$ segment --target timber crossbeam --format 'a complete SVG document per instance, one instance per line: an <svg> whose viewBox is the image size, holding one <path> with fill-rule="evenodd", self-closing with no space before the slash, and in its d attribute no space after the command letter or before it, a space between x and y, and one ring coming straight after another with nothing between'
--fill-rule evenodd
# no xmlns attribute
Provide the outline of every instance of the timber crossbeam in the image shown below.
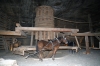
<svg viewBox="0 0 100 66"><path fill-rule="evenodd" d="M75 29L63 28L51 28L39 27L16 27L16 29L14 30L19 31L17 30L21 31L19 30L28 31L46 31L59 32L71 32L76 33L80 30L79 29Z"/></svg>
<svg viewBox="0 0 100 66"><path fill-rule="evenodd" d="M71 34L71 36L100 36L100 33L77 33L75 34Z"/></svg>
<svg viewBox="0 0 100 66"><path fill-rule="evenodd" d="M0 30L0 35L7 36L26 36L26 34L24 32L20 31L21 32L12 31Z"/></svg>

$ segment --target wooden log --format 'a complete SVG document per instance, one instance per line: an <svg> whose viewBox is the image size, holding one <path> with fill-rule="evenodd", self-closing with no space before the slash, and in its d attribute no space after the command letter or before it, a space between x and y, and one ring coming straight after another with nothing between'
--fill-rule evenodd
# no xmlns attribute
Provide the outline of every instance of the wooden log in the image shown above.
<svg viewBox="0 0 100 66"><path fill-rule="evenodd" d="M100 36L100 33L77 33L75 34L71 34L71 36Z"/></svg>
<svg viewBox="0 0 100 66"><path fill-rule="evenodd" d="M76 33L80 30L79 29L75 29L63 28L50 28L38 27L16 27L15 31L21 30L30 31L46 31L59 32L71 32Z"/></svg>
<svg viewBox="0 0 100 66"><path fill-rule="evenodd" d="M86 54L89 54L90 53L89 46L89 41L88 36L85 36L85 40L86 46Z"/></svg>
<svg viewBox="0 0 100 66"><path fill-rule="evenodd" d="M21 32L18 32L18 33L14 31L6 31L0 30L0 35L3 35L8 36L6 35L11 36L21 36L22 35Z"/></svg>
<svg viewBox="0 0 100 66"><path fill-rule="evenodd" d="M80 48L80 47L77 37L75 35L75 39L78 47Z"/></svg>

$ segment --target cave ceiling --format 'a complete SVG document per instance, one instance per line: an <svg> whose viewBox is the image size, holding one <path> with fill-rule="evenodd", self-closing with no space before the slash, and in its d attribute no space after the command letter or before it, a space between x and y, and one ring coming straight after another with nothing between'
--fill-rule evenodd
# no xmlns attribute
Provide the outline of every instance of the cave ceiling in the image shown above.
<svg viewBox="0 0 100 66"><path fill-rule="evenodd" d="M100 16L99 18L100 12L100 0L0 0L0 18L2 21L3 20L5 19L2 19L1 18L5 18L7 21L12 22L18 22L22 24L24 26L32 26L33 23L34 25L35 14L36 16L35 11L36 7L43 5L51 6L54 10L54 16L60 18L64 19L69 20L75 21L88 22L88 14L90 14L93 22L100 22Z"/></svg>

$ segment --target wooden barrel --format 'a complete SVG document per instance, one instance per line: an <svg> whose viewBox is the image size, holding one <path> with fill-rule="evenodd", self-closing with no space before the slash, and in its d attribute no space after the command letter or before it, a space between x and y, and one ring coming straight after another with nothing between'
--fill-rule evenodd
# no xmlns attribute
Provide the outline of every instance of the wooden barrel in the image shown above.
<svg viewBox="0 0 100 66"><path fill-rule="evenodd" d="M40 7L36 8L36 14L35 23L35 27L49 27L50 29L50 27L54 28L54 19L53 12L54 12L53 8L52 8L49 6L38 6Z"/></svg>

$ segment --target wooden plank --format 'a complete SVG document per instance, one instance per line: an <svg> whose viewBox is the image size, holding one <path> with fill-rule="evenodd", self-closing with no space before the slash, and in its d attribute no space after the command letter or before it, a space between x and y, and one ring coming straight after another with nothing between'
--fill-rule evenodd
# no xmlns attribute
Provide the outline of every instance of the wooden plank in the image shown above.
<svg viewBox="0 0 100 66"><path fill-rule="evenodd" d="M76 49L77 48L78 50L78 47L76 46L60 46L59 49Z"/></svg>
<svg viewBox="0 0 100 66"><path fill-rule="evenodd" d="M100 36L100 33L74 33L76 34L71 34L71 36Z"/></svg>
<svg viewBox="0 0 100 66"><path fill-rule="evenodd" d="M18 31L22 30L27 31L47 31L60 32L69 32L76 33L80 30L79 29L75 29L63 28L50 28L38 27L16 27L16 29L14 30Z"/></svg>
<svg viewBox="0 0 100 66"><path fill-rule="evenodd" d="M10 31L6 31L0 30L0 35L13 35L11 36L16 35L20 36L21 34L21 32Z"/></svg>
<svg viewBox="0 0 100 66"><path fill-rule="evenodd" d="M78 47L76 46L60 46L59 49L75 49L77 53L78 50Z"/></svg>

